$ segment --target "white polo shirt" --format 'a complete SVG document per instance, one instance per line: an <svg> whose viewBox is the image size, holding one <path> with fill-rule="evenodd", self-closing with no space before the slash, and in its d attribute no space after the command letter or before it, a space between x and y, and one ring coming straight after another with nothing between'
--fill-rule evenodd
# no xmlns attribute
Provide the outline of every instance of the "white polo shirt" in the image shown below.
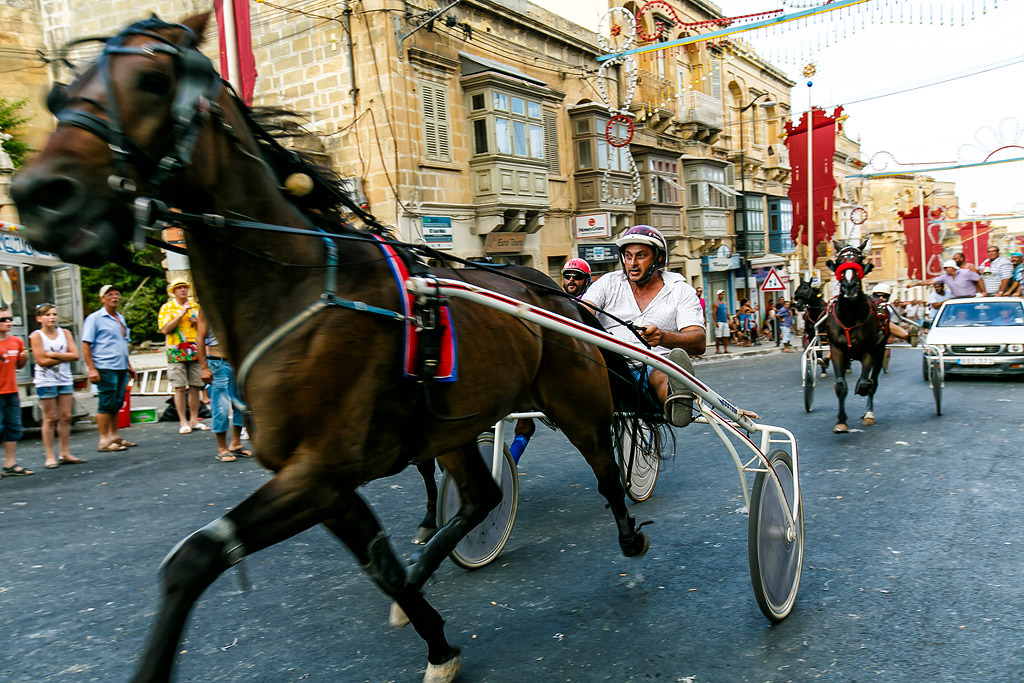
<svg viewBox="0 0 1024 683"><path fill-rule="evenodd" d="M663 271L661 275L665 285L643 311L640 310L624 272L618 270L602 276L590 287L584 296L584 301L592 304L623 320L641 327L654 324L660 329L675 332L693 325L705 328L704 316L695 290L681 274ZM599 312L597 317L607 331L616 338L637 346L643 346L631 330ZM661 346L651 349L656 353L667 356L671 349Z"/></svg>

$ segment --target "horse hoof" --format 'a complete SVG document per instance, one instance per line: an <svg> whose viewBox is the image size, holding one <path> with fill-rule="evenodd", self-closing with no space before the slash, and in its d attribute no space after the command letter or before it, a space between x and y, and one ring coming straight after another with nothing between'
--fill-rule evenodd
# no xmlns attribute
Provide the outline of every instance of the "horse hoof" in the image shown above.
<svg viewBox="0 0 1024 683"><path fill-rule="evenodd" d="M411 540L411 544L421 545L425 545L433 536L436 532L436 528L431 528L419 526L415 535Z"/></svg>
<svg viewBox="0 0 1024 683"><path fill-rule="evenodd" d="M871 426L875 425L875 420L874 416L870 415L865 415L862 420L862 424L866 426Z"/></svg>
<svg viewBox="0 0 1024 683"><path fill-rule="evenodd" d="M624 556L629 557L638 558L643 556L648 552L650 545L650 541L646 534L642 533L638 533L628 544L621 544Z"/></svg>
<svg viewBox="0 0 1024 683"><path fill-rule="evenodd" d="M428 662L424 678L424 683L450 683L458 677L460 665L461 654L458 653L447 661L441 664L436 665Z"/></svg>
<svg viewBox="0 0 1024 683"><path fill-rule="evenodd" d="M399 606L397 602L392 602L389 615L389 624L396 629L401 628L409 624L410 621L403 609Z"/></svg>
<svg viewBox="0 0 1024 683"><path fill-rule="evenodd" d="M844 433L848 433L848 425L840 423L833 428L833 432L837 434Z"/></svg>

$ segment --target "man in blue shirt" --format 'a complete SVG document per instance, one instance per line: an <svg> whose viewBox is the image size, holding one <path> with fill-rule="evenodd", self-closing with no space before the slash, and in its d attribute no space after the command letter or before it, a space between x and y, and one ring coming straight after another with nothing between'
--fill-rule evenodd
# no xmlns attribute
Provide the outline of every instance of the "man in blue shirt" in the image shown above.
<svg viewBox="0 0 1024 683"><path fill-rule="evenodd" d="M789 306L788 301L782 300L778 305L777 316L781 330L783 348L782 352L792 353L791 343L792 337L792 315Z"/></svg>
<svg viewBox="0 0 1024 683"><path fill-rule="evenodd" d="M102 308L87 316L83 324L82 341L82 357L88 369L88 379L97 386L99 401L97 412L97 424L99 435L98 452L116 452L137 445L122 438L119 433L117 415L124 401L129 380L136 375L131 367L129 350L130 332L123 317L117 310L121 297L119 286L107 284L100 288L99 293Z"/></svg>

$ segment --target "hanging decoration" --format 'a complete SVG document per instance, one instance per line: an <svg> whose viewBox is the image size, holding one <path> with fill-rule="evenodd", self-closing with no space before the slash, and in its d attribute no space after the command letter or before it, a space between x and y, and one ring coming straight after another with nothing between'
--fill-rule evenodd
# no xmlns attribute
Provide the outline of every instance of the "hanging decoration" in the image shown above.
<svg viewBox="0 0 1024 683"><path fill-rule="evenodd" d="M808 245L808 220L813 220L813 237L815 244L831 240L836 228L833 213L833 194L837 185L833 172L837 120L842 117L842 107L836 107L831 116L822 109L813 108L812 126L813 130L811 169L808 168L808 128L807 111L796 125L788 120L785 125L785 144L789 151L792 178L788 196L792 201L793 217L791 237L796 243ZM813 168L813 207L808 207L808 174Z"/></svg>
<svg viewBox="0 0 1024 683"><path fill-rule="evenodd" d="M987 257L987 249L992 225L991 221L972 221L964 223L958 223L957 227L966 261L977 264Z"/></svg>
<svg viewBox="0 0 1024 683"><path fill-rule="evenodd" d="M601 198L604 203L614 205L634 204L640 195L641 186L639 173L629 147L634 131L634 118L629 109L632 102L638 81L638 69L636 59L630 55L622 55L600 63L598 71L598 90L610 116L605 132L607 155L601 180ZM613 7L604 13L599 21L598 43L602 50L629 51L636 43L636 27L634 14L622 7ZM631 176L631 192L626 196L615 197L611 191L611 169L616 166L623 170L628 170ZM608 89L608 84L612 79L607 70L621 66L620 73L623 80L624 90L621 100L615 100ZM623 164L628 168L621 168Z"/></svg>
<svg viewBox="0 0 1024 683"><path fill-rule="evenodd" d="M994 127L988 125L978 129L975 133L973 142L961 145L957 153L959 163L989 162L1000 152L1007 150L1016 150L1015 156L1024 156L1024 129L1018 119L1014 117L1005 117Z"/></svg>
<svg viewBox="0 0 1024 683"><path fill-rule="evenodd" d="M906 245L905 249L908 265L907 270L909 279L918 280L934 278L942 273L941 260L943 249L941 241L941 223L932 217L932 210L926 205L911 208L908 212L898 211L898 216L903 227Z"/></svg>

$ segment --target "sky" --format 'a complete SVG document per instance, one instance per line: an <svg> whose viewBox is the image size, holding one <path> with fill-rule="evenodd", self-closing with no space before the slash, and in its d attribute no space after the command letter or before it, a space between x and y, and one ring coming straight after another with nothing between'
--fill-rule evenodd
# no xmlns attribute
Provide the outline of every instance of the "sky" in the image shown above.
<svg viewBox="0 0 1024 683"><path fill-rule="evenodd" d="M890 171L927 168L925 164L979 162L1000 146L1024 144L1024 41L1020 41L1020 27L1024 25L1024 0L868 0L874 7L885 8L886 19L850 28L852 20L789 23L774 37L736 36L751 41L767 59L797 82L790 93L793 115L799 118L811 102L817 107L845 106L847 136L860 142L864 161L874 159L874 170ZM955 181L961 217L1024 211L1024 161L985 167L927 173L939 181ZM813 3L801 0L741 0L717 0L726 17L780 9L787 15ZM545 0L543 5L592 30L607 0ZM892 8L913 8L913 23L897 23L888 18ZM810 60L817 69L809 89L799 70ZM1006 149L994 155L993 159L1024 157L1024 149ZM825 41L827 26L839 25L837 38ZM943 25L939 25L939 7L944 13ZM921 88L916 87L938 81L945 83ZM948 20L954 7L956 21ZM917 19L923 6L924 21ZM908 166L898 167L892 158ZM787 51L792 57L782 62Z"/></svg>

